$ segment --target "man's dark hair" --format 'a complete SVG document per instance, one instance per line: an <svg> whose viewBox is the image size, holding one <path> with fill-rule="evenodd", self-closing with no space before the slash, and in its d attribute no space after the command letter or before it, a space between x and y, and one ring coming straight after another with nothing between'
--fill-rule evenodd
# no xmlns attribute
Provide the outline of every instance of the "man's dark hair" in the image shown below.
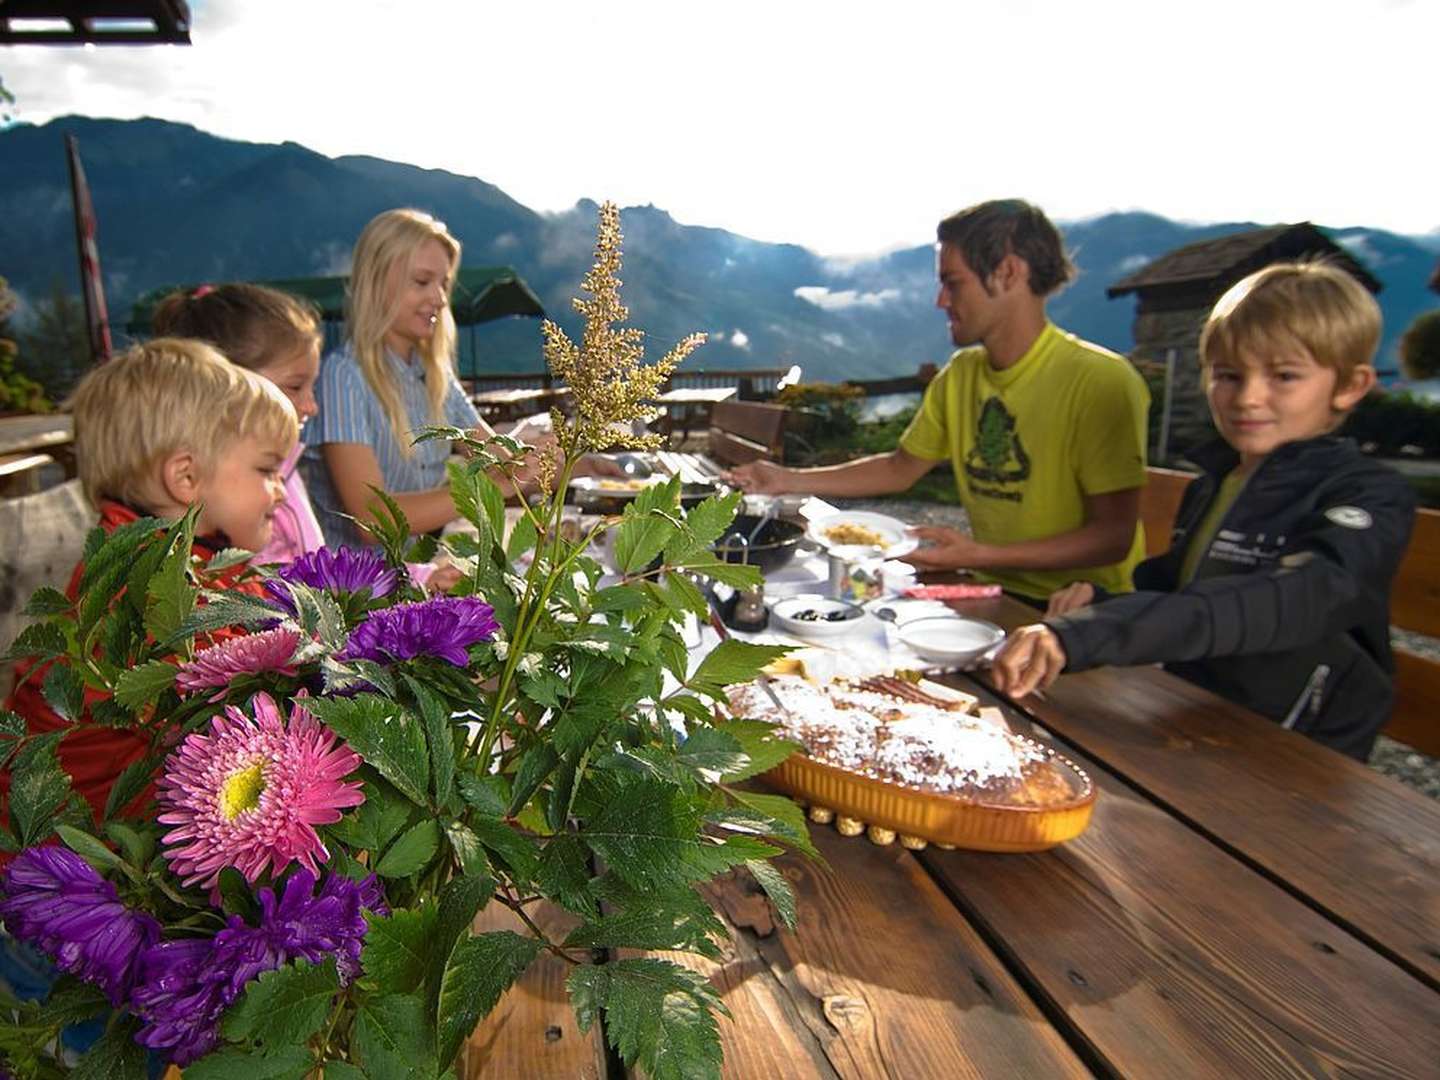
<svg viewBox="0 0 1440 1080"><path fill-rule="evenodd" d="M938 240L955 248L982 283L987 283L1006 255L1012 252L1028 264L1030 289L1037 296L1048 296L1073 279L1077 269L1066 255L1060 233L1039 208L1021 199L1005 199L984 202L960 211L941 221L937 229Z"/></svg>

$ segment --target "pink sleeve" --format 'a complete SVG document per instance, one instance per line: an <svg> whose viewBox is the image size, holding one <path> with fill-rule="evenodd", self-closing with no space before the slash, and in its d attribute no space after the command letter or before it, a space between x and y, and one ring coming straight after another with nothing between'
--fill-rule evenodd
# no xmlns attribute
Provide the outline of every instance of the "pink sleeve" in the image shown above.
<svg viewBox="0 0 1440 1080"><path fill-rule="evenodd" d="M325 546L324 538L297 465L302 445L283 463L285 497L276 509L270 543L251 560L258 564L288 563L303 555L320 549Z"/></svg>

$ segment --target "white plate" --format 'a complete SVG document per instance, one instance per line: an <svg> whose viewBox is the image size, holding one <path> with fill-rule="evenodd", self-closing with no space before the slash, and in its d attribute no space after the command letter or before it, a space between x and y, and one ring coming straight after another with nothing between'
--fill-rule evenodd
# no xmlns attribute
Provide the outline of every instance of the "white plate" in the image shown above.
<svg viewBox="0 0 1440 1080"><path fill-rule="evenodd" d="M871 552L893 559L908 554L919 546L919 539L910 534L906 523L888 515L862 511L842 511L809 521L806 534L824 548L842 548L860 558ZM878 547L838 544L826 536L826 531L842 524L853 524L872 530L882 536L884 542Z"/></svg>
<svg viewBox="0 0 1440 1080"><path fill-rule="evenodd" d="M775 601L770 607L772 620L783 632L807 639L821 639L837 637L849 632L858 625L869 621L866 612L860 606L816 593L802 593ZM825 619L803 619L796 617L805 612L816 612L822 615L838 612L846 614L844 619L832 621Z"/></svg>
<svg viewBox="0 0 1440 1080"><path fill-rule="evenodd" d="M962 617L943 616L913 620L899 625L896 632L901 641L924 660L935 663L961 665L979 661L985 653L1003 641L1005 633L999 626L984 620Z"/></svg>
<svg viewBox="0 0 1440 1080"><path fill-rule="evenodd" d="M667 481L668 477L656 474L646 478L629 478L623 479L612 477L581 476L570 479L569 486L574 490L612 496L631 496L639 494L646 488Z"/></svg>

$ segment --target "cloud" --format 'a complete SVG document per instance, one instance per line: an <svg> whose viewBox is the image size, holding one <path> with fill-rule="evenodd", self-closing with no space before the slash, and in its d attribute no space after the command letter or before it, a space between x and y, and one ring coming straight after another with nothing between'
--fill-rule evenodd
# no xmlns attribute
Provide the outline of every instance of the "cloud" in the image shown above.
<svg viewBox="0 0 1440 1080"><path fill-rule="evenodd" d="M730 343L733 347L747 351L750 349L750 338L745 332L737 328L730 335Z"/></svg>
<svg viewBox="0 0 1440 1080"><path fill-rule="evenodd" d="M820 340L825 343L837 348L843 348L846 344L846 339L842 334L833 332L828 332L820 335Z"/></svg>
<svg viewBox="0 0 1440 1080"><path fill-rule="evenodd" d="M870 292L860 292L853 289L833 291L824 286L802 286L794 289L794 296L827 311L839 311L854 307L877 308L900 299L901 293L899 289L891 288Z"/></svg>
<svg viewBox="0 0 1440 1080"><path fill-rule="evenodd" d="M1341 237L1335 237L1336 241L1352 256L1363 264L1371 268L1379 266L1386 262L1385 257L1375 249L1371 242L1370 234L1363 232Z"/></svg>
<svg viewBox="0 0 1440 1080"><path fill-rule="evenodd" d="M1128 274L1137 270L1151 262L1153 257L1145 254L1136 254L1125 257L1116 265L1116 272L1122 274Z"/></svg>

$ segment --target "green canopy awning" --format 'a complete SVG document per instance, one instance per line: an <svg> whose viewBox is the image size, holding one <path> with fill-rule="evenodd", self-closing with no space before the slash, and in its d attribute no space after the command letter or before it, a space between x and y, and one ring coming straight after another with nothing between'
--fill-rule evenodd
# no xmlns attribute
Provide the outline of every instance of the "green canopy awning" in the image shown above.
<svg viewBox="0 0 1440 1080"><path fill-rule="evenodd" d="M457 325L468 326L512 315L543 317L545 312L537 296L511 267L463 267L459 272L452 292L452 309ZM339 322L344 319L345 276L272 280L257 282L309 300L319 308L325 321ZM132 335L149 335L154 309L164 297L178 290L189 291L197 286L192 284L166 286L149 291L139 298L132 308L125 330Z"/></svg>

